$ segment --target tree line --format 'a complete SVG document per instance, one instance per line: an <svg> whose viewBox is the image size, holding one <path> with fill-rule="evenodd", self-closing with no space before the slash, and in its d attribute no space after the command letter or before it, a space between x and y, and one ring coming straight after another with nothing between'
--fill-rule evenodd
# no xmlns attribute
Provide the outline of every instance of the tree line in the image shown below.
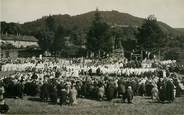
<svg viewBox="0 0 184 115"><path fill-rule="evenodd" d="M103 18L100 14L98 10L96 10L93 21L92 21L88 30L79 30L76 26L69 30L65 28L61 25L58 25L55 20L52 16L48 16L45 21L41 30L31 33L22 28L20 24L12 23L1 22L1 33L4 34L8 33L9 34L25 34L29 33L30 35L34 35L39 41L40 48L44 51L50 51L55 56L67 57L68 56L90 56L90 54L93 54L93 57L106 57L113 53L114 49L124 49L126 55L126 51L128 55L134 50L138 50L147 51L151 52L155 50L161 50L165 51L164 54L165 58L170 57L177 58L177 55L174 49L181 50L184 48L183 41L183 36L173 36L170 34L163 31L159 25L157 19L152 15L148 16L144 21L141 27L135 27L131 26L125 27L121 27L117 26L113 27L106 22L105 22ZM173 47L170 50L169 47Z"/></svg>

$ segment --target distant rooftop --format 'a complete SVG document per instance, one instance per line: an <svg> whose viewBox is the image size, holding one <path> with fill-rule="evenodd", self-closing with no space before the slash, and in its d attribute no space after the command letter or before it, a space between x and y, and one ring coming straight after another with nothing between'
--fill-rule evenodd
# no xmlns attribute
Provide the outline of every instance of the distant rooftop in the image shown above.
<svg viewBox="0 0 184 115"><path fill-rule="evenodd" d="M8 40L21 41L35 42L38 42L38 39L37 39L33 36L22 35L18 35L6 34L0 34L1 39L4 40Z"/></svg>
<svg viewBox="0 0 184 115"><path fill-rule="evenodd" d="M123 28L127 28L132 26L133 27L138 28L138 26L137 25L131 26L133 25L129 26L131 25L122 25L114 24L110 27L113 28L118 27Z"/></svg>

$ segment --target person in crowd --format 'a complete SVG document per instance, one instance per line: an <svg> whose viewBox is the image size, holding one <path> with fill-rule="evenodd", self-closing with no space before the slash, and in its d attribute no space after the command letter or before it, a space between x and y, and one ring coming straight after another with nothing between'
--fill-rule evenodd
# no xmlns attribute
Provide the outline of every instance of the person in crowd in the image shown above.
<svg viewBox="0 0 184 115"><path fill-rule="evenodd" d="M165 91L166 100L170 102L170 103L174 101L174 89L175 87L173 83L173 80L169 78L167 78L166 85L166 91L165 89L166 93Z"/></svg>
<svg viewBox="0 0 184 115"><path fill-rule="evenodd" d="M66 85L62 87L61 88L61 95L59 95L60 103L60 105L66 105L67 103L67 99L68 93L67 92Z"/></svg>
<svg viewBox="0 0 184 115"><path fill-rule="evenodd" d="M126 97L126 83L124 79L119 79L118 84L118 95L121 95L122 96L122 100L124 104Z"/></svg>
<svg viewBox="0 0 184 115"><path fill-rule="evenodd" d="M0 113L7 113L9 109L9 107L6 103L4 99L4 95L5 91L3 83L3 81L0 81Z"/></svg>
<svg viewBox="0 0 184 115"><path fill-rule="evenodd" d="M166 89L166 79L160 78L159 79L159 83L158 81L159 90L158 88L159 92L159 98L160 102L164 103L162 102L164 102L166 98L166 93L165 95Z"/></svg>
<svg viewBox="0 0 184 115"><path fill-rule="evenodd" d="M104 86L102 82L101 81L98 85L98 89L97 96L98 100L101 101L103 100L105 94L105 90Z"/></svg>
<svg viewBox="0 0 184 115"><path fill-rule="evenodd" d="M126 94L127 92L127 97L128 103L132 103L133 97L133 91L131 86L128 86L127 90Z"/></svg>
<svg viewBox="0 0 184 115"><path fill-rule="evenodd" d="M113 79L111 78L107 83L106 92L107 100L110 101L114 98L115 90L115 85Z"/></svg>
<svg viewBox="0 0 184 115"><path fill-rule="evenodd" d="M44 79L42 86L40 88L40 96L41 100L45 102L48 101L49 95L48 84L47 79Z"/></svg>
<svg viewBox="0 0 184 115"><path fill-rule="evenodd" d="M157 86L158 85L154 85L151 91L151 97L153 102L158 102L159 101L159 97L158 96L159 92Z"/></svg>
<svg viewBox="0 0 184 115"><path fill-rule="evenodd" d="M70 103L69 101L70 105L76 105L77 103L77 91L75 87L74 83L72 83L71 88L69 93L69 97Z"/></svg>

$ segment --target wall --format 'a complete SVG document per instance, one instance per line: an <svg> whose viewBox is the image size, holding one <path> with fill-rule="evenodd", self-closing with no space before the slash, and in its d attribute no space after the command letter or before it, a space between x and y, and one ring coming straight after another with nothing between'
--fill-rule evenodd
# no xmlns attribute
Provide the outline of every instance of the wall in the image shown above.
<svg viewBox="0 0 184 115"><path fill-rule="evenodd" d="M11 43L11 44L18 48L30 46L34 45L35 46L39 46L37 42L23 41L15 41L11 40L7 40L3 42L5 42Z"/></svg>
<svg viewBox="0 0 184 115"><path fill-rule="evenodd" d="M16 49L9 49L5 50L1 50L1 58L9 58L7 57L13 58L17 58L18 56L18 50Z"/></svg>

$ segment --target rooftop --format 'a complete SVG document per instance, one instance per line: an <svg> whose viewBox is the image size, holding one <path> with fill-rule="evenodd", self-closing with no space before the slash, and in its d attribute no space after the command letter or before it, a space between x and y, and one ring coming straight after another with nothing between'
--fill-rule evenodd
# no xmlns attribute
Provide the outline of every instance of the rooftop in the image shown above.
<svg viewBox="0 0 184 115"><path fill-rule="evenodd" d="M0 34L1 39L4 40L8 40L21 41L35 42L38 42L38 39L37 39L33 36L22 35L18 35L6 34Z"/></svg>

